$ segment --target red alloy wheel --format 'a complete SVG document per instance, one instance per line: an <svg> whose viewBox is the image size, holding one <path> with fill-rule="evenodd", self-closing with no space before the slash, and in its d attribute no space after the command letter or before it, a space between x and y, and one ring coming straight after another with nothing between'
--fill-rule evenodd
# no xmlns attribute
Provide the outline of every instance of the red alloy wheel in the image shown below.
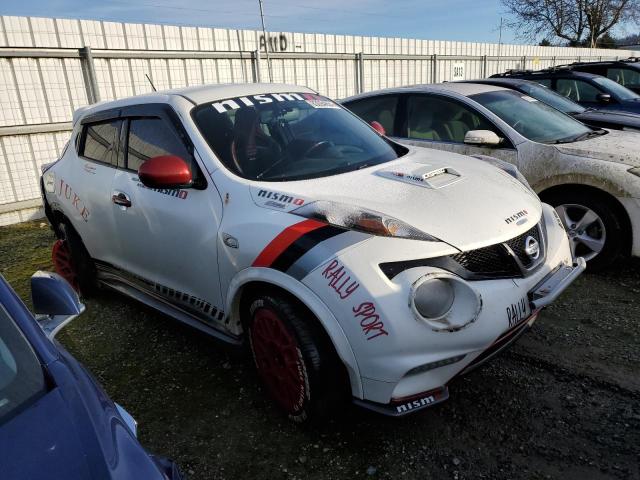
<svg viewBox="0 0 640 480"><path fill-rule="evenodd" d="M255 311L251 328L251 344L258 372L271 395L281 408L290 414L295 414L302 408L306 395L305 368L298 343L274 310L262 307Z"/></svg>
<svg viewBox="0 0 640 480"><path fill-rule="evenodd" d="M52 259L56 272L60 275L77 291L79 291L78 277L72 262L70 249L67 241L61 240L57 240L54 244L52 251Z"/></svg>

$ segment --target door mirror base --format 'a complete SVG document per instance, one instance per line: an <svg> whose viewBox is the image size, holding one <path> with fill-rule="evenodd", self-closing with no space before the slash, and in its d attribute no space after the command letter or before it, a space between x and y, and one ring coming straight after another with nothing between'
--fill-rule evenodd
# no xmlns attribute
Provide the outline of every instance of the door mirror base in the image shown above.
<svg viewBox="0 0 640 480"><path fill-rule="evenodd" d="M52 339L61 329L85 310L85 306L80 301L77 293L62 277L55 273L38 271L31 278L31 288L32 300L36 319L48 338Z"/></svg>
<svg viewBox="0 0 640 480"><path fill-rule="evenodd" d="M501 144L502 140L495 132L488 130L469 130L465 135L464 139L464 143L469 145L488 146L497 146Z"/></svg>
<svg viewBox="0 0 640 480"><path fill-rule="evenodd" d="M601 104L607 104L611 103L612 99L611 95L606 93L598 93L596 97L597 102Z"/></svg>

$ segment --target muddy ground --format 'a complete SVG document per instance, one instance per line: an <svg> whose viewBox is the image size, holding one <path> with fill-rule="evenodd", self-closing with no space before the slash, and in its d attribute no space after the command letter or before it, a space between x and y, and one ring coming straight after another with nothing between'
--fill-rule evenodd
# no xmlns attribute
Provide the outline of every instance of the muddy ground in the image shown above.
<svg viewBox="0 0 640 480"><path fill-rule="evenodd" d="M635 259L607 273L583 275L572 288L540 316L533 329L511 349L484 367L450 384L451 397L446 403L402 419L391 419L347 406L343 418L320 427L302 428L286 421L260 391L250 361L232 354L200 334L117 294L105 292L87 302L87 312L59 334L58 340L93 372L114 400L122 404L139 422L141 441L151 450L176 459L192 479L360 479L518 479L640 479L640 262ZM27 300L30 273L39 268L51 269L50 252L53 236L47 226L35 222L0 228L0 271Z"/></svg>

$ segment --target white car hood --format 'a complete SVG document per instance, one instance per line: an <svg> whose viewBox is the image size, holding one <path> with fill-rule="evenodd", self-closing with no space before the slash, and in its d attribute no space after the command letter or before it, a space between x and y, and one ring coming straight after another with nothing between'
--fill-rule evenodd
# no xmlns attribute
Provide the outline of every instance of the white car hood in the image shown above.
<svg viewBox="0 0 640 480"><path fill-rule="evenodd" d="M556 148L562 153L629 165L629 167L636 167L640 166L640 134L632 132L610 131L605 135L595 137L577 142L556 145Z"/></svg>
<svg viewBox="0 0 640 480"><path fill-rule="evenodd" d="M261 183L260 187L252 187L252 197L259 206L289 211L316 200L325 200L357 206L377 211L399 219L461 250L470 250L510 239L530 229L540 220L542 211L539 199L519 182L501 170L475 158L431 149L411 149L410 153L395 161L357 171L311 180L281 183ZM286 207L277 204L282 197L290 201ZM294 197L292 201L279 195Z"/></svg>

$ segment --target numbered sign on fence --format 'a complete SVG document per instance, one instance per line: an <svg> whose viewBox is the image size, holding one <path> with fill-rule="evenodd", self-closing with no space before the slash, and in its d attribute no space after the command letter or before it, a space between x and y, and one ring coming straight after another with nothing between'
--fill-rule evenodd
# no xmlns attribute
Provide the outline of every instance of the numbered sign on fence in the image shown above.
<svg viewBox="0 0 640 480"><path fill-rule="evenodd" d="M465 80L465 64L461 62L455 62L452 66L452 79L453 81L460 80Z"/></svg>

